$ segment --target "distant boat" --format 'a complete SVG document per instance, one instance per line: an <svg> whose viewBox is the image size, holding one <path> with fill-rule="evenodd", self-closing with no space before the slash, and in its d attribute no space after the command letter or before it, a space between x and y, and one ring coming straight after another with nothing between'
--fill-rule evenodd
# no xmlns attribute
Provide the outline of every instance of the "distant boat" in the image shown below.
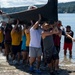
<svg viewBox="0 0 75 75"><path fill-rule="evenodd" d="M36 21L38 20L38 15L41 14L42 18L42 22L45 21L53 20L56 21L58 20L58 11L57 10L58 0L48 0L47 4L42 7L32 10L28 10L21 12L13 13L4 15L2 16L6 16L8 19L8 15L10 18L11 20L11 18L15 20L18 19L20 20L20 24L21 23L29 24L31 20Z"/></svg>

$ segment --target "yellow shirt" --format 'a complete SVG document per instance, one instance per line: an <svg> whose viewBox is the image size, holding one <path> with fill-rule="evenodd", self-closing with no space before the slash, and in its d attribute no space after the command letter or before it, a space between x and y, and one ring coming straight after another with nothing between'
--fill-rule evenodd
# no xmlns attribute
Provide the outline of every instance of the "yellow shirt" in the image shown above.
<svg viewBox="0 0 75 75"><path fill-rule="evenodd" d="M26 46L29 46L30 42L30 33L25 33L26 35Z"/></svg>
<svg viewBox="0 0 75 75"><path fill-rule="evenodd" d="M4 32L0 31L0 43L4 42L3 41L3 33Z"/></svg>
<svg viewBox="0 0 75 75"><path fill-rule="evenodd" d="M14 34L11 30L11 32L12 44L13 45L20 45L21 41L21 32L14 32Z"/></svg>

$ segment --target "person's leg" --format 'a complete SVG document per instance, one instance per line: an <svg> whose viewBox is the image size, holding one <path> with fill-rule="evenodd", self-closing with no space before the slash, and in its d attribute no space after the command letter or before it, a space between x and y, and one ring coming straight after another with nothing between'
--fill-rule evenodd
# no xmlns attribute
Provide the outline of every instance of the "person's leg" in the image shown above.
<svg viewBox="0 0 75 75"><path fill-rule="evenodd" d="M12 48L11 43L9 46L10 50L10 55L12 59Z"/></svg>
<svg viewBox="0 0 75 75"><path fill-rule="evenodd" d="M67 52L67 43L64 43L64 56L66 56Z"/></svg>
<svg viewBox="0 0 75 75"><path fill-rule="evenodd" d="M30 66L30 70L31 72L34 71L33 66L33 64L36 60L36 48L32 47L29 47L29 58L30 56L29 60Z"/></svg>
<svg viewBox="0 0 75 75"><path fill-rule="evenodd" d="M52 52L51 53L50 49L46 50L44 50L45 55L45 59L49 69L49 73L52 74L53 72L53 63Z"/></svg>
<svg viewBox="0 0 75 75"><path fill-rule="evenodd" d="M53 59L52 62L51 60L49 64L48 62L48 66L50 75L54 75L53 64L54 66L53 62L54 63Z"/></svg>
<svg viewBox="0 0 75 75"><path fill-rule="evenodd" d="M70 43L69 45L68 43L69 54L69 58L72 58L72 43Z"/></svg>
<svg viewBox="0 0 75 75"><path fill-rule="evenodd" d="M22 51L22 55L23 59L22 57L23 62L24 64L27 58L27 52L26 51Z"/></svg>
<svg viewBox="0 0 75 75"><path fill-rule="evenodd" d="M26 47L27 57L27 63L29 63L29 46Z"/></svg>
<svg viewBox="0 0 75 75"><path fill-rule="evenodd" d="M67 52L67 50L64 50L64 56L66 56Z"/></svg>
<svg viewBox="0 0 75 75"><path fill-rule="evenodd" d="M48 62L48 66L50 73L53 72L53 62L52 60L49 64Z"/></svg>
<svg viewBox="0 0 75 75"><path fill-rule="evenodd" d="M72 50L69 50L69 58L72 58Z"/></svg>
<svg viewBox="0 0 75 75"><path fill-rule="evenodd" d="M12 44L12 59L15 60L17 52L16 49L17 49L15 45L14 47Z"/></svg>
<svg viewBox="0 0 75 75"><path fill-rule="evenodd" d="M0 52L2 52L2 47L0 45Z"/></svg>
<svg viewBox="0 0 75 75"><path fill-rule="evenodd" d="M53 70L58 70L58 60L57 56L58 58L57 54L55 55L53 55L52 59L53 57Z"/></svg>
<svg viewBox="0 0 75 75"><path fill-rule="evenodd" d="M12 60L14 61L12 61L14 65L18 63L16 60L16 56L18 52L17 53L17 49L18 51L17 46L13 45L12 48Z"/></svg>
<svg viewBox="0 0 75 75"><path fill-rule="evenodd" d="M41 48L37 48L37 69L39 69L41 61L42 51L42 49Z"/></svg>
<svg viewBox="0 0 75 75"><path fill-rule="evenodd" d="M9 60L9 58L8 51L9 47L7 43L5 43L5 51L6 59Z"/></svg>
<svg viewBox="0 0 75 75"><path fill-rule="evenodd" d="M60 69L58 67L59 64L58 63L59 60L57 59L53 61L55 61L55 65L54 63L55 67L55 71L56 70Z"/></svg>
<svg viewBox="0 0 75 75"><path fill-rule="evenodd" d="M4 42L2 42L2 48L3 54L5 57L5 49Z"/></svg>
<svg viewBox="0 0 75 75"><path fill-rule="evenodd" d="M58 59L56 59L56 56L51 57L53 58L52 65L52 70L51 75L57 75L58 70L59 72L58 63Z"/></svg>
<svg viewBox="0 0 75 75"><path fill-rule="evenodd" d="M39 69L41 61L41 56L38 56L37 59L37 69Z"/></svg>
<svg viewBox="0 0 75 75"><path fill-rule="evenodd" d="M0 43L0 52L2 52L2 43Z"/></svg>
<svg viewBox="0 0 75 75"><path fill-rule="evenodd" d="M54 62L53 65L53 73L56 74L57 74L57 72L59 68L58 69L59 63L59 56L58 49L56 49L56 47L54 47L53 52L52 58ZM57 48L58 48L59 47L57 47Z"/></svg>
<svg viewBox="0 0 75 75"><path fill-rule="evenodd" d="M16 46L17 48L17 53L18 57L16 58L18 58L18 62L20 62L21 56L21 45Z"/></svg>
<svg viewBox="0 0 75 75"><path fill-rule="evenodd" d="M36 58L34 57L30 57L29 61L30 63L30 67L32 67L34 62L35 62Z"/></svg>
<svg viewBox="0 0 75 75"><path fill-rule="evenodd" d="M20 62L21 54L20 52L17 52L18 58L18 62Z"/></svg>
<svg viewBox="0 0 75 75"><path fill-rule="evenodd" d="M58 70L59 68L59 58L60 46L56 46L56 49L58 53L57 55L56 66Z"/></svg>

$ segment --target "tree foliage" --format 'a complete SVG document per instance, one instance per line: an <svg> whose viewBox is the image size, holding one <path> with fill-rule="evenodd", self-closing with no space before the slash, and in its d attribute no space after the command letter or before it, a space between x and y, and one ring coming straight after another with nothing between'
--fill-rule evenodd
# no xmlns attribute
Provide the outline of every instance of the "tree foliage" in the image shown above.
<svg viewBox="0 0 75 75"><path fill-rule="evenodd" d="M58 4L58 13L75 13L75 1L73 2L61 3ZM18 7L6 8L2 8L2 11L6 13L13 13L23 11L27 10L28 6L24 6L22 7ZM42 5L35 5L38 7L44 6Z"/></svg>

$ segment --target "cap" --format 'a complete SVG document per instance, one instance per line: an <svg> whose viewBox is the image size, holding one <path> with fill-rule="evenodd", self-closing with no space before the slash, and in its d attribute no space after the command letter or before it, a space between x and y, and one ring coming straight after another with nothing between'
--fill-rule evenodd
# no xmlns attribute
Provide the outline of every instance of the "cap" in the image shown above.
<svg viewBox="0 0 75 75"><path fill-rule="evenodd" d="M67 25L66 28L71 28L71 26Z"/></svg>

